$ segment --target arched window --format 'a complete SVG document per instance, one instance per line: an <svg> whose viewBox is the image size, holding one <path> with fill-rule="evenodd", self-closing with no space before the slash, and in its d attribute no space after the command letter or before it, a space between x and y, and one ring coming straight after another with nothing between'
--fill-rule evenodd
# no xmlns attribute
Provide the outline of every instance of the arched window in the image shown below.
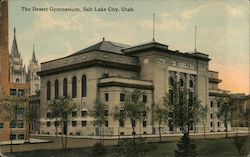
<svg viewBox="0 0 250 157"><path fill-rule="evenodd" d="M193 88L193 81L191 79L189 82L189 87L192 88Z"/></svg>
<svg viewBox="0 0 250 157"><path fill-rule="evenodd" d="M59 82L56 78L55 83L55 99L58 99L59 97Z"/></svg>
<svg viewBox="0 0 250 157"><path fill-rule="evenodd" d="M17 78L16 81L16 83L19 83L19 78Z"/></svg>
<svg viewBox="0 0 250 157"><path fill-rule="evenodd" d="M184 86L184 82L183 79L180 79L180 86L183 87Z"/></svg>
<svg viewBox="0 0 250 157"><path fill-rule="evenodd" d="M76 98L77 96L77 79L75 75L72 79L72 98Z"/></svg>
<svg viewBox="0 0 250 157"><path fill-rule="evenodd" d="M51 84L49 80L47 83L47 100L50 100L51 98Z"/></svg>
<svg viewBox="0 0 250 157"><path fill-rule="evenodd" d="M63 95L66 99L67 95L68 92L67 91L67 80L68 79L64 78L63 83Z"/></svg>
<svg viewBox="0 0 250 157"><path fill-rule="evenodd" d="M169 78L169 85L174 85L174 79L171 75Z"/></svg>
<svg viewBox="0 0 250 157"><path fill-rule="evenodd" d="M86 75L83 75L82 78L82 97L86 97L87 95L87 80Z"/></svg>

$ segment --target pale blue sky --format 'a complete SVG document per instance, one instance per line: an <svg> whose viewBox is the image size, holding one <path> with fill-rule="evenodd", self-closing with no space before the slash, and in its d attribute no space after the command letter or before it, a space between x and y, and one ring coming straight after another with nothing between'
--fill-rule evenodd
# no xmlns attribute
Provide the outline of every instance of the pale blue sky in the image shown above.
<svg viewBox="0 0 250 157"><path fill-rule="evenodd" d="M103 37L107 40L124 43L124 44L135 45L146 42L152 41L152 14L155 13L156 17L156 33L155 37L156 41L169 45L169 49L178 50L182 52L189 52L194 50L194 30L195 24L198 28L197 35L197 51L208 54L212 60L209 68L220 72L220 77L223 81L220 87L235 92L245 92L249 93L249 4L248 0L208 0L204 1L194 0L154 0L135 1L129 0L125 1L119 0L106 0L108 1L86 0L42 0L9 0L9 8L10 45L13 38L13 26L15 26L17 31L17 37L19 49L26 64L31 57L32 51L32 45L34 42L36 49L36 54L40 62L51 60L59 57L63 57L91 45L101 41ZM112 12L54 12L23 12L20 7L110 7L119 8L123 6L132 8L136 11L132 12L124 12L120 11L116 13Z"/></svg>

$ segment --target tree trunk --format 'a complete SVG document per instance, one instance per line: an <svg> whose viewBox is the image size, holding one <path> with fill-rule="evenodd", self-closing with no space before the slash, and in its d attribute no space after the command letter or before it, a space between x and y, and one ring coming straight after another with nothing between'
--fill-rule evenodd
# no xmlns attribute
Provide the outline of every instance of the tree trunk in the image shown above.
<svg viewBox="0 0 250 157"><path fill-rule="evenodd" d="M228 136L228 129L227 122L225 122L226 134L226 139Z"/></svg>
<svg viewBox="0 0 250 157"><path fill-rule="evenodd" d="M56 134L55 132L57 138L58 133L58 126L57 117L55 122L56 124L55 126L56 130Z"/></svg>
<svg viewBox="0 0 250 157"><path fill-rule="evenodd" d="M140 119L140 124L139 128L140 136L141 138L141 121Z"/></svg>
<svg viewBox="0 0 250 157"><path fill-rule="evenodd" d="M63 130L61 133L61 138L62 148L64 151L64 143L63 140L64 142L63 135Z"/></svg>
<svg viewBox="0 0 250 157"><path fill-rule="evenodd" d="M161 126L159 122L159 129L158 127L159 131L159 136L160 144L162 142L161 135Z"/></svg>
<svg viewBox="0 0 250 157"><path fill-rule="evenodd" d="M135 129L136 128L132 127L133 129L133 134L132 132L133 135L134 140L135 138Z"/></svg>
<svg viewBox="0 0 250 157"><path fill-rule="evenodd" d="M120 128L118 123L118 146L120 142Z"/></svg>

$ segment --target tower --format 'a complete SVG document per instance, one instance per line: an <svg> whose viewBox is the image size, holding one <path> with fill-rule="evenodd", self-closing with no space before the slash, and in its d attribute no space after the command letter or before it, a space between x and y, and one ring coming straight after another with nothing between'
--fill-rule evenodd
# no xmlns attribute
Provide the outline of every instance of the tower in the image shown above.
<svg viewBox="0 0 250 157"><path fill-rule="evenodd" d="M10 70L10 83L26 83L26 68L24 64L23 66L23 60L22 60L20 52L19 53L16 37L16 30L14 26L14 35L12 45L10 56Z"/></svg>
<svg viewBox="0 0 250 157"><path fill-rule="evenodd" d="M31 59L30 59L28 67L27 82L30 83L30 93L31 95L35 95L36 93L40 88L40 78L37 74L37 73L39 70L39 66L38 61L35 54L35 48L33 43L33 50Z"/></svg>

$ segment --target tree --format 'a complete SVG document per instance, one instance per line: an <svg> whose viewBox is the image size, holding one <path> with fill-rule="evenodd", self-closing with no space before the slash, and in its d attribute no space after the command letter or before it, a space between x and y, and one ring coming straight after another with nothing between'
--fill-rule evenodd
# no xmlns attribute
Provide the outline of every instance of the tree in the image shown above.
<svg viewBox="0 0 250 157"><path fill-rule="evenodd" d="M2 119L9 122L10 130L10 142L11 142L10 147L10 151L12 154L13 150L12 146L13 144L13 137L12 128L17 127L17 123L19 122L23 123L24 117L24 105L21 99L23 98L15 97L4 97L6 98L2 99L2 105L1 103L3 113L2 115Z"/></svg>
<svg viewBox="0 0 250 157"><path fill-rule="evenodd" d="M123 110L122 106L120 107L116 106L115 105L114 110L113 116L114 120L117 120L119 124L118 125L118 143L119 145L120 137L120 123L124 121L125 119L124 108Z"/></svg>
<svg viewBox="0 0 250 157"><path fill-rule="evenodd" d="M200 117L202 107L199 100L198 99L193 93L186 88L179 85L179 83L176 83L173 87L172 93L173 91L172 99L171 101L167 100L170 98L166 96L162 99L164 99L164 103L169 103L164 105L168 105L169 111L168 109L169 120L172 121L175 127L180 127L181 130L183 134L187 133L188 136L191 128L192 127L200 121L201 117L201 115Z"/></svg>
<svg viewBox="0 0 250 157"><path fill-rule="evenodd" d="M105 134L102 131L106 121L108 120L108 108L107 104L104 103L97 99L97 101L96 99L93 105L93 109L91 110L90 111L90 116L93 117L94 117L94 126L98 126L99 128L100 142L101 140L103 144L102 135L103 134Z"/></svg>
<svg viewBox="0 0 250 157"><path fill-rule="evenodd" d="M172 90L171 96L170 97L166 96L163 98L165 104L166 102L169 107L168 113L169 117L169 119L173 124L176 127L180 127L181 130L183 134L183 136L177 145L177 150L175 150L175 153L177 157L182 156L180 157L192 156L196 156L196 148L195 144L192 139L189 138L189 132L191 128L192 127L199 122L202 117L200 116L202 107L199 100L198 100L197 96L193 95L195 94L189 90L184 86L179 83L174 83Z"/></svg>
<svg viewBox="0 0 250 157"><path fill-rule="evenodd" d="M124 111L127 118L129 118L132 125L133 131L133 135L135 139L135 125L132 124L135 124L139 119L140 123L140 127L141 127L141 123L143 118L143 112L147 110L145 101L144 103L143 100L143 94L142 90L138 89L136 89L132 91L126 91L125 97L125 101L123 105Z"/></svg>
<svg viewBox="0 0 250 157"><path fill-rule="evenodd" d="M62 118L61 117L62 108L61 107L62 100L58 99L54 99L56 100L52 100L49 104L49 109L51 110L50 115L49 119L50 118L51 119L55 119L55 123L56 133L55 133L57 137L58 131L58 124L59 126L58 121L58 119Z"/></svg>
<svg viewBox="0 0 250 157"><path fill-rule="evenodd" d="M68 97L61 97L53 101L49 105L49 109L51 113L51 118L57 118L58 122L58 125L62 127L61 140L62 144L62 148L64 151L67 147L67 137L68 123L70 120L70 116L75 109L76 109L76 106L73 102L72 104L72 99ZM63 139L63 134L65 134L64 138Z"/></svg>
<svg viewBox="0 0 250 157"><path fill-rule="evenodd" d="M167 110L167 106L163 105L161 106L158 104L157 104L155 109L154 112L154 121L155 119L158 123L159 137L160 142L162 142L161 133L161 127L162 123L166 121L168 118L168 114L167 116L168 111Z"/></svg>
<svg viewBox="0 0 250 157"><path fill-rule="evenodd" d="M220 106L218 113L220 119L221 117L223 120L224 125L225 127L226 137L228 137L228 124L231 120L231 116L232 108L234 105L234 100L230 97L231 96L227 94L226 93L224 97L221 97L217 98L217 102L221 105Z"/></svg>
<svg viewBox="0 0 250 157"><path fill-rule="evenodd" d="M184 133L184 135L178 143L177 146L177 150L175 150L175 156L178 157L196 157L197 155L196 148L196 144L195 146L194 140L193 140L189 137L188 133Z"/></svg>

